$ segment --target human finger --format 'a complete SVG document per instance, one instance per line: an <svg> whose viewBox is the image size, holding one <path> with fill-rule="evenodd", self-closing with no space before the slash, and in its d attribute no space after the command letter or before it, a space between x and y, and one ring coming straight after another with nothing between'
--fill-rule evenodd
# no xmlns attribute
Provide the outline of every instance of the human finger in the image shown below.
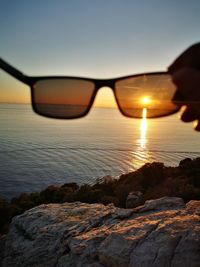
<svg viewBox="0 0 200 267"><path fill-rule="evenodd" d="M190 68L183 68L175 72L172 76L172 80L176 86L177 90L173 98L173 101L180 101L180 104L190 105L190 104L194 106L196 108L200 109L200 70L198 70Z"/></svg>
<svg viewBox="0 0 200 267"><path fill-rule="evenodd" d="M200 132L200 119L196 121L195 121L194 125L194 129L199 132Z"/></svg>
<svg viewBox="0 0 200 267"><path fill-rule="evenodd" d="M178 70L184 67L191 67L195 69L200 69L200 43L196 43L198 44L193 45L186 50L169 66L168 70L170 74L172 74Z"/></svg>
<svg viewBox="0 0 200 267"><path fill-rule="evenodd" d="M180 119L184 122L191 122L197 119L197 111L192 108L188 107L185 107L185 108L180 117Z"/></svg>

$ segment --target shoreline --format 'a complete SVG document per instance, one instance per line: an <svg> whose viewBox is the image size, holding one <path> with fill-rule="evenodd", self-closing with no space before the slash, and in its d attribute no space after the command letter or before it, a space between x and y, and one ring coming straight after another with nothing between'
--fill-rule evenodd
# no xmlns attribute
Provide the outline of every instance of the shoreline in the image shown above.
<svg viewBox="0 0 200 267"><path fill-rule="evenodd" d="M41 204L71 202L96 203L100 203L106 205L113 203L116 207L123 208L133 208L143 204L146 200L159 198L164 196L175 197L181 197L184 201L186 203L191 200L200 200L200 158L193 159L187 158L179 162L179 166L175 167L166 167L163 163L159 162L147 163L137 170L126 174L122 174L118 179L113 179L110 175L101 180L97 180L95 184L91 185L87 184L81 185L74 183L66 183L60 186L51 185L39 192L27 193L23 193L19 196L7 201L0 196L0 234L7 233L11 221L14 216L21 214L25 211Z"/></svg>

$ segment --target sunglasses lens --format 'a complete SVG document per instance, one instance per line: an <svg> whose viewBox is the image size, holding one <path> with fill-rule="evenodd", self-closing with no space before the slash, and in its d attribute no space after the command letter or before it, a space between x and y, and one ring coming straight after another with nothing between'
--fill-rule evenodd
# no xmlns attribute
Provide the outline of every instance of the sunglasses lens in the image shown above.
<svg viewBox="0 0 200 267"><path fill-rule="evenodd" d="M58 79L43 79L36 82L33 87L33 106L36 112L40 114L48 117L61 118L76 118L84 116L88 111L90 107L95 87L94 83L90 81L78 79L69 78L65 79L60 78Z"/></svg>
<svg viewBox="0 0 200 267"><path fill-rule="evenodd" d="M118 104L122 112L125 116L137 118L141 118L144 113L144 109L146 110L145 113L147 118L153 118L165 116L176 112L180 108L172 101L176 91L176 88L171 80L170 75L166 74L146 74L127 78L117 81L115 87Z"/></svg>

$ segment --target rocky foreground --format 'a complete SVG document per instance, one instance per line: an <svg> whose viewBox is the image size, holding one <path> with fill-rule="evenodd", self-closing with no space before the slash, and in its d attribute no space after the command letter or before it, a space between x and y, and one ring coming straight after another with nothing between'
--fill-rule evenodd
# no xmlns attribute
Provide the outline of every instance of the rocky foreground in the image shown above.
<svg viewBox="0 0 200 267"><path fill-rule="evenodd" d="M5 248L2 252L2 267L70 267L75 266L86 267L124 267L122 266L147 267L155 266L164 267L170 266L179 267L195 267L200 266L200 200L191 200L186 205L181 198L175 197L161 197L163 198L152 200L148 200L141 206L131 209L118 208L111 204L106 206L101 204L87 204L79 202L72 203L52 204L44 204L31 209L13 219L8 233L5 239Z"/></svg>
<svg viewBox="0 0 200 267"><path fill-rule="evenodd" d="M90 184L79 185L73 182L60 185L51 185L40 192L24 193L17 197L9 201L0 197L0 249L1 247L1 236L7 233L13 217L21 214L27 210L42 204L73 202L79 202L91 204L96 203L107 205L112 203L119 208L134 208L144 204L146 200L160 198L165 196L174 197L179 197L183 199L185 203L189 202L191 200L200 200L200 158L192 159L187 158L179 162L179 166L175 167L167 167L162 163L159 162L147 163L136 171L121 175L118 180L110 176L103 177L103 179L98 179L95 184L89 185Z"/></svg>

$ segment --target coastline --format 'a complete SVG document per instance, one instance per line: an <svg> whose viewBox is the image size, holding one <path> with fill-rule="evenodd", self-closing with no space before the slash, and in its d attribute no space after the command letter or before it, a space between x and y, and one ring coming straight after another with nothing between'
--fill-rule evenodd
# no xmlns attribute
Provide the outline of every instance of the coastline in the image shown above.
<svg viewBox="0 0 200 267"><path fill-rule="evenodd" d="M179 197L183 199L185 203L191 200L200 200L200 158L193 159L187 158L182 160L177 167L166 167L163 163L159 162L147 163L137 170L120 176L119 179L112 179L112 177L108 176L101 180L96 181L96 183L92 185L86 184L80 186L75 183L66 183L60 186L51 185L39 192L29 193L23 193L18 197L13 199L9 202L0 197L0 234L4 234L8 232L10 222L14 216L21 214L25 211L41 204L70 202L96 203L100 203L106 205L113 203L115 207L124 208L134 208L143 204L146 200L160 198L165 196L172 197Z"/></svg>
<svg viewBox="0 0 200 267"><path fill-rule="evenodd" d="M113 109L105 110L94 108L86 118L78 120L68 121L63 121L46 119L35 115L32 111L29 105L5 105L5 109L1 108L0 153L0 195L9 201L14 197L18 197L21 193L25 192L29 193L42 191L49 185L57 184L61 185L72 181L82 185L86 183L91 185L99 177L103 177L109 175L116 177L122 174L134 171L147 162L152 162L156 161L163 162L167 166L177 166L181 160L187 157L193 158L200 157L199 147L200 135L194 132L186 125L178 121L176 117L172 116L156 120L147 120L147 125L146 138L141 131L141 120L134 120L126 118L120 115L118 111Z"/></svg>

